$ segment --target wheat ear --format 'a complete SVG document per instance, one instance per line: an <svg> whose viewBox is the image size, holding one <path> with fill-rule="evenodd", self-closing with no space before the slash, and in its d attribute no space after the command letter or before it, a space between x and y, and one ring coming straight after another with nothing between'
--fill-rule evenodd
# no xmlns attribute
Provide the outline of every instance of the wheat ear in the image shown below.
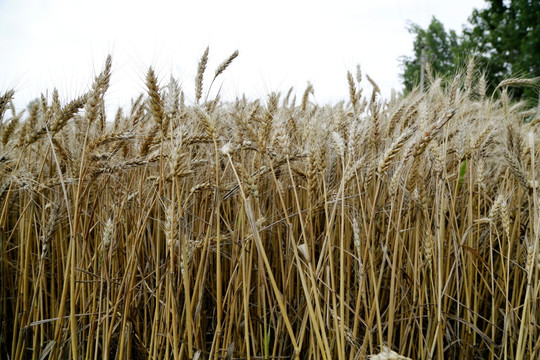
<svg viewBox="0 0 540 360"><path fill-rule="evenodd" d="M412 127L407 130L400 135L391 145L384 154L379 162L378 171L379 175L387 171L391 163L396 156L403 147L409 138L415 133L416 127Z"/></svg>
<svg viewBox="0 0 540 360"><path fill-rule="evenodd" d="M149 100L152 113L154 119L157 124L162 125L163 121L164 114L163 105L157 82L157 79L155 75L154 71L150 66L146 79L147 86L148 88Z"/></svg>
<svg viewBox="0 0 540 360"><path fill-rule="evenodd" d="M540 81L540 77L537 77L533 78L511 78L501 81L497 86L495 90L500 89L498 88L508 87L523 86L527 87L532 86L536 86Z"/></svg>
<svg viewBox="0 0 540 360"><path fill-rule="evenodd" d="M209 47L207 47L201 58L200 62L199 62L197 74L195 84L195 100L198 104L202 96L203 81L204 73L205 72L208 60L209 51Z"/></svg>
<svg viewBox="0 0 540 360"><path fill-rule="evenodd" d="M1 121L4 113L8 106L8 104L12 99L14 95L14 90L9 90L0 97L0 123Z"/></svg>
<svg viewBox="0 0 540 360"><path fill-rule="evenodd" d="M226 60L219 65L215 72L215 74L214 79L224 72L233 61L233 60L237 58L239 54L239 50L235 50Z"/></svg>

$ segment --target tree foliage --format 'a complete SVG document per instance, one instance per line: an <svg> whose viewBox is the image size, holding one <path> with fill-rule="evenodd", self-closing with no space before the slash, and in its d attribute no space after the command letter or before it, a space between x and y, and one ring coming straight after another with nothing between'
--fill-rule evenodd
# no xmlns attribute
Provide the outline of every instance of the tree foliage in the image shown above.
<svg viewBox="0 0 540 360"><path fill-rule="evenodd" d="M414 57L403 56L401 59L404 70L402 78L407 92L417 85L418 85L420 80L422 49L424 49L425 61L431 63L431 68L434 73L442 75L452 72L455 67L455 59L459 43L459 38L454 30L446 31L443 24L434 17L427 29L422 29L418 24L410 23L408 29L409 32L416 35L413 45L414 51Z"/></svg>
<svg viewBox="0 0 540 360"><path fill-rule="evenodd" d="M488 70L487 76L492 87L508 77L535 77L540 75L540 1L526 0L513 0L509 1L497 0L487 0L488 7L480 10L475 9L469 19L470 25L465 26L464 31L462 48L479 59ZM527 97L533 96L533 90L521 89L515 89L514 95L519 97L523 95Z"/></svg>
<svg viewBox="0 0 540 360"><path fill-rule="evenodd" d="M426 55L425 61L430 64L432 69L437 76L451 75L473 55L479 63L478 68L484 69L488 84L488 89L492 90L499 82L510 77L533 77L540 76L540 1L534 0L486 0L487 6L482 9L475 9L464 26L463 35L459 36L452 30L447 32L441 22L434 17L426 30L415 24L409 24L409 31L416 35L414 42L414 56L401 58L403 71L401 75L406 93L419 84L422 45ZM536 89L515 89L514 96L534 99L538 96Z"/></svg>

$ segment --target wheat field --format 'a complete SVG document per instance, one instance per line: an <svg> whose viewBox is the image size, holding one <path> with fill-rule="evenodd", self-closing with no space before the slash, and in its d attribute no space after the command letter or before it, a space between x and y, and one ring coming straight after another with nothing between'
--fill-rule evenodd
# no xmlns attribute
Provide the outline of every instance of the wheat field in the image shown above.
<svg viewBox="0 0 540 360"><path fill-rule="evenodd" d="M110 82L112 62L110 56L87 94L64 104L56 90L30 104L26 112L17 112L13 104L14 91L5 91L0 98L0 315L1 321L0 358L13 359L533 359L540 356L540 251L539 114L511 97L511 87L534 85L537 79L507 79L488 95L485 78L472 59L462 73L445 81L428 73L429 87L384 100L376 83L358 69L343 76L351 97L331 106L312 103L313 86L309 85L298 101L291 93L274 93L255 101L243 97L229 103L208 95L213 84L239 54L235 52L213 72L207 71L208 49L199 61L194 98L186 99L178 81L158 79L151 67L146 76L147 92L108 119L104 97ZM363 94L364 84L374 91Z"/></svg>

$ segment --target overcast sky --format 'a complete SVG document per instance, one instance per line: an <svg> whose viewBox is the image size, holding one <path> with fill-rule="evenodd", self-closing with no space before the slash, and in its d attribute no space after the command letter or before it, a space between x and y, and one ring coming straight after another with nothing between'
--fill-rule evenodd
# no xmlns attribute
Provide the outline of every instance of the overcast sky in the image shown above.
<svg viewBox="0 0 540 360"><path fill-rule="evenodd" d="M391 89L401 90L399 56L412 54L413 35L407 33L407 23L411 21L426 28L434 15L449 29L460 31L474 8L485 7L484 1L478 0L326 0L273 0L269 1L245 0L154 1L122 0L0 0L0 93L15 87L17 103L22 106L48 89L58 88L63 101L81 94L89 88L95 74L101 70L107 54L113 55L113 69L111 85L107 98L109 106L124 105L145 89L144 77L149 66L154 67L162 84L166 84L171 74L178 79L189 100L192 99L197 64L206 47L210 45L210 60L205 85L209 83L217 65L238 48L240 54L214 89L221 87L221 97L229 101L245 93L249 97L260 98L273 91L286 92L292 85L301 94L309 80L315 87L315 102L320 104L346 99L348 95L346 72L355 70L357 64L379 84L384 96L389 96Z"/></svg>

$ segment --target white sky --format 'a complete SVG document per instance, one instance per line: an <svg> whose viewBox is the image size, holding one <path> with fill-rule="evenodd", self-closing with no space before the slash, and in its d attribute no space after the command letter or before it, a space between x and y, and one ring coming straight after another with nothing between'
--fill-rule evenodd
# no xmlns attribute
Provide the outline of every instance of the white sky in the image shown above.
<svg viewBox="0 0 540 360"><path fill-rule="evenodd" d="M179 80L188 100L192 100L197 64L206 47L210 45L210 60L205 79L207 87L217 65L238 48L240 54L213 89L221 88L222 99L231 100L245 93L249 97L260 98L272 91L286 92L291 85L301 94L309 80L315 87L315 102L320 104L348 98L346 70L354 72L357 64L379 84L384 96L389 96L391 89L401 90L399 56L412 54L413 36L406 31L408 20L426 28L434 15L449 29L460 31L474 8L486 7L483 0L326 0L272 0L268 1L246 0L149 1L129 0L0 0L0 93L15 87L17 107L22 107L48 89L58 88L62 100L68 100L88 90L95 74L101 71L107 54L113 55L113 74L107 99L109 108L129 104L130 99L145 91L145 75L149 66L155 67L162 86L167 83L171 74Z"/></svg>

